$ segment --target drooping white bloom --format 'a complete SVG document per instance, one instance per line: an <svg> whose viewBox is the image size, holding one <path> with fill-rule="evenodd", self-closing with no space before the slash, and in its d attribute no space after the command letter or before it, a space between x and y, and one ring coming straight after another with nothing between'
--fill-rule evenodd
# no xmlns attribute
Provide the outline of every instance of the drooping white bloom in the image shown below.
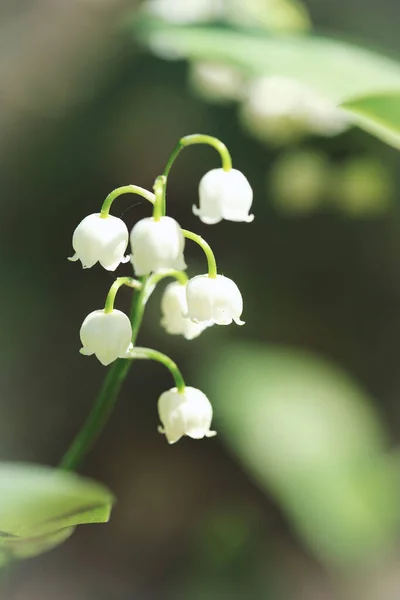
<svg viewBox="0 0 400 600"><path fill-rule="evenodd" d="M163 216L157 222L153 217L141 219L133 228L130 237L132 253L131 259L135 271L138 276L146 275L161 269L171 269L182 270L186 269L183 253L185 240L181 229L178 223L170 217Z"/></svg>
<svg viewBox="0 0 400 600"><path fill-rule="evenodd" d="M192 64L190 70L190 83L195 92L201 97L211 101L222 103L241 99L244 92L244 77L242 72L237 68L225 63L212 61L201 61Z"/></svg>
<svg viewBox="0 0 400 600"><path fill-rule="evenodd" d="M75 253L69 260L74 261L81 260L83 268L90 268L98 261L106 270L113 271L117 268L120 263L127 262L129 258L124 256L128 243L129 235L128 230L124 222L119 218L109 215L105 218L101 218L99 213L95 213L84 218L74 231L72 243Z"/></svg>
<svg viewBox="0 0 400 600"><path fill-rule="evenodd" d="M188 312L186 297L186 284L182 284L178 282L173 282L168 285L164 292L161 303L161 307L163 315L161 320L161 324L168 333L174 335L181 335L188 340L191 340L198 336L211 324L207 323L196 323L187 317L182 316Z"/></svg>
<svg viewBox="0 0 400 600"><path fill-rule="evenodd" d="M204 437L212 437L216 435L215 431L210 430L213 413L211 404L205 394L196 388L190 387L186 387L184 393L179 393L176 387L163 393L158 400L158 407L159 417L162 424L159 428L159 432L165 434L167 441L171 444L177 442L181 437L185 435L195 439L200 439Z"/></svg>
<svg viewBox="0 0 400 600"><path fill-rule="evenodd" d="M114 309L111 313L106 313L102 310L97 310L90 313L85 319L80 330L80 338L83 345L80 351L83 355L89 356L95 354L99 361L106 366L118 358L128 358L128 353L132 348L131 337L132 339L132 329L130 321L126 314L118 310Z"/></svg>
<svg viewBox="0 0 400 600"><path fill-rule="evenodd" d="M210 171L204 175L200 182L199 189L199 208L193 205L193 211L205 224L213 224L217 223L223 219L240 222L250 222L254 220L254 215L249 215L249 211L251 207L253 198L253 191L246 177L239 171L235 169L224 171L221 167Z"/></svg>
<svg viewBox="0 0 400 600"><path fill-rule="evenodd" d="M292 78L281 76L269 76L257 79L249 86L247 99L242 107L241 116L244 123L251 132L259 138L278 143L287 143L305 134L312 133L328 136L334 136L345 130L350 125L344 112L329 100L310 87Z"/></svg>
<svg viewBox="0 0 400 600"><path fill-rule="evenodd" d="M186 296L188 309L187 316L195 322L206 322L209 324L229 325L233 321L240 326L245 323L240 319L243 309L243 300L239 289L235 283L230 279L221 275L211 278L206 274L197 276L189 280L186 290Z"/></svg>
<svg viewBox="0 0 400 600"><path fill-rule="evenodd" d="M223 9L223 0L147 0L144 5L145 10L151 14L156 16L168 22L179 24L186 24L200 22L206 22L212 20L221 16Z"/></svg>

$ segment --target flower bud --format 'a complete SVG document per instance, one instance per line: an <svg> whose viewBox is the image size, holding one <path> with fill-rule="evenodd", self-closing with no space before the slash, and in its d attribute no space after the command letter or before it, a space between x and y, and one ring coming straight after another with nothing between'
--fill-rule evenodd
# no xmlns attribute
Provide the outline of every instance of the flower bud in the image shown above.
<svg viewBox="0 0 400 600"><path fill-rule="evenodd" d="M72 243L75 253L69 260L74 261L81 260L83 268L90 268L98 261L106 270L113 271L117 268L120 263L127 262L129 258L124 256L128 243L129 235L128 230L124 222L119 218L109 215L105 218L101 218L99 213L95 213L84 218L74 231Z"/></svg>
<svg viewBox="0 0 400 600"><path fill-rule="evenodd" d="M137 276L145 275L165 268L178 270L180 271L186 269L183 253L185 240L181 229L178 223L170 217L163 216L157 222L153 217L140 220L133 228L130 235L132 254L131 260Z"/></svg>
<svg viewBox="0 0 400 600"><path fill-rule="evenodd" d="M126 314L118 310L114 309L109 313L105 313L104 310L97 310L90 313L85 319L80 330L80 338L83 345L80 351L83 355L89 356L95 354L99 361L106 366L118 358L128 358L128 353L132 348L131 337L132 339L132 327L129 319Z"/></svg>
<svg viewBox="0 0 400 600"><path fill-rule="evenodd" d="M186 291L187 306L188 306L187 316L195 322L201 323L206 322L209 324L215 323L221 325L229 325L233 321L240 326L245 323L240 319L243 309L243 302L241 294L236 284L230 279L221 275L211 278L206 274L197 276L189 280Z"/></svg>
<svg viewBox="0 0 400 600"><path fill-rule="evenodd" d="M168 285L164 292L161 303L161 308L163 315L161 320L161 324L168 333L174 335L181 335L189 341L200 335L210 324L208 323L195 323L187 317L182 316L187 313L186 288L186 284L182 284L178 282L173 282Z"/></svg>
<svg viewBox="0 0 400 600"><path fill-rule="evenodd" d="M177 442L181 437L185 435L195 439L200 439L204 437L212 437L216 435L216 432L210 430L211 422L213 413L211 404L205 394L196 388L190 387L186 387L184 393L179 393L176 387L163 393L158 400L158 407L159 417L162 424L159 428L159 432L165 434L167 441L171 444Z"/></svg>
<svg viewBox="0 0 400 600"><path fill-rule="evenodd" d="M217 223L223 219L239 222L250 222L254 220L254 215L249 215L249 211L251 207L253 198L253 191L246 177L239 171L235 169L224 171L221 167L210 171L204 175L199 184L199 208L193 205L193 213L199 217L205 224L213 224Z"/></svg>

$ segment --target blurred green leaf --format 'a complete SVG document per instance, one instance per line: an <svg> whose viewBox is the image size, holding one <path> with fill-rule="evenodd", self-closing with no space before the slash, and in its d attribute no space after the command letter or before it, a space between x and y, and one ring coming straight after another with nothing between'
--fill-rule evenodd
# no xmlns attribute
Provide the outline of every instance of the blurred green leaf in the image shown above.
<svg viewBox="0 0 400 600"><path fill-rule="evenodd" d="M308 84L336 103L342 103L354 97L359 97L381 91L387 92L392 91L400 92L400 64L389 58L353 44L338 40L314 36L275 36L250 32L212 27L185 27L163 24L158 21L145 21L138 29L138 33L146 41L157 48L177 57L199 60L220 60L241 67L252 75L278 74L294 78Z"/></svg>
<svg viewBox="0 0 400 600"><path fill-rule="evenodd" d="M284 32L305 32L311 30L311 23L308 11L304 4L298 0L245 0L230 0L226 10L226 18L231 22L240 26L245 26L262 27L269 31Z"/></svg>
<svg viewBox="0 0 400 600"><path fill-rule="evenodd" d="M166 58L185 58L191 60L217 61L239 67L249 76L272 75L287 76L306 84L336 105L343 105L355 124L399 148L399 103L395 101L400 95L400 63L383 55L345 41L314 36L285 35L277 36L251 31L212 27L183 27L147 20L137 26L137 33L155 52Z"/></svg>
<svg viewBox="0 0 400 600"><path fill-rule="evenodd" d="M103 523L109 520L113 499L111 492L101 484L64 471L36 465L5 463L0 463L0 562L6 562L12 558L22 558L39 554L59 544L70 536L77 525L87 523Z"/></svg>
<svg viewBox="0 0 400 600"><path fill-rule="evenodd" d="M350 114L352 121L370 133L375 135L396 148L400 148L400 92L388 94L380 94L363 97L343 103L342 107Z"/></svg>
<svg viewBox="0 0 400 600"><path fill-rule="evenodd" d="M217 418L216 427L253 476L277 498L305 540L319 556L329 562L361 561L382 551L394 541L398 531L399 512L396 478L393 468L385 459L385 433L365 392L343 371L316 357L300 352L254 345L230 345L204 359L201 375L206 381L206 388L214 405Z"/></svg>

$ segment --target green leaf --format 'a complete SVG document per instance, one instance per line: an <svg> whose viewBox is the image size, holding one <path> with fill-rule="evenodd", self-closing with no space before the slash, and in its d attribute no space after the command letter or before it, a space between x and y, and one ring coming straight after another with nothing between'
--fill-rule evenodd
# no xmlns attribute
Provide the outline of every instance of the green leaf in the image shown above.
<svg viewBox="0 0 400 600"><path fill-rule="evenodd" d="M370 133L380 138L389 144L400 149L400 92L388 94L379 94L348 101L341 105L350 114L352 121Z"/></svg>
<svg viewBox="0 0 400 600"><path fill-rule="evenodd" d="M310 85L337 104L341 103L354 97L359 97L377 92L400 91L400 64L389 58L344 41L314 36L275 36L250 32L210 27L178 27L150 21L137 31L142 34L142 38L161 51L184 58L197 60L210 59L221 60L241 67L250 74L278 74L292 77Z"/></svg>
<svg viewBox="0 0 400 600"><path fill-rule="evenodd" d="M398 494L395 472L385 453L386 436L367 395L351 378L338 368L314 356L294 350L253 345L235 345L231 343L206 356L200 367L203 384L215 408L216 428L259 484L275 496L302 537L319 556L328 562L343 563L363 561L389 547L397 538L399 521Z"/></svg>
<svg viewBox="0 0 400 600"><path fill-rule="evenodd" d="M315 36L285 35L277 36L259 32L224 28L175 26L149 20L137 25L136 33L157 53L166 58L184 58L195 61L203 60L223 62L238 67L248 76L271 75L282 75L301 81L331 101L336 106L343 105L355 124L399 148L398 135L399 104L395 102L400 95L400 63L390 58L346 41Z"/></svg>
<svg viewBox="0 0 400 600"><path fill-rule="evenodd" d="M303 32L311 29L311 24L308 12L304 4L298 0L245 0L231 0L225 16L226 20L240 26L261 27L271 31L282 32Z"/></svg>
<svg viewBox="0 0 400 600"><path fill-rule="evenodd" d="M39 554L59 544L70 536L77 525L87 523L103 523L109 520L113 499L113 495L105 486L72 473L36 465L9 463L0 463L0 562Z"/></svg>

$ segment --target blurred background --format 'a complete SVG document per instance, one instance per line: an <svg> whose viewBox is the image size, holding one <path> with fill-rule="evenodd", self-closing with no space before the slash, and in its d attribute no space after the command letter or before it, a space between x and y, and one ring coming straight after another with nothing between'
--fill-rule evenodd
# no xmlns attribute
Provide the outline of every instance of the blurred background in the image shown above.
<svg viewBox="0 0 400 600"><path fill-rule="evenodd" d="M1 179L0 262L3 283L1 296L0 459L56 465L88 414L106 371L97 361L79 355L79 327L87 313L101 307L113 276L98 267L85 271L70 262L72 232L83 216L96 211L111 189L131 183L150 188L180 137L197 131L219 137L229 146L235 167L243 171L254 187L254 224L224 223L208 228L191 214L201 176L220 162L213 150L202 146L185 150L174 166L169 181L169 214L207 239L215 251L220 271L236 281L244 295L246 327L212 328L192 342L168 335L160 328L160 288L149 303L139 343L168 353L180 366L188 383L204 390L214 404L217 438L198 442L185 438L171 448L157 432L156 398L171 385L169 373L156 363L134 363L108 426L80 471L108 485L118 498L110 524L80 527L66 543L49 553L22 563L8 577L6 597L18 600L184 600L397 600L400 596L400 496L399 492L400 392L400 267L399 152L349 124L346 115L329 102L276 73L261 79L209 55L207 61L172 60L151 35L144 43L141 23L156 19L158 24L245 26L248 36L306 34L312 29L337 38L353 39L400 57L398 26L400 6L397 0L338 0L334 2L275 0L149 0L141 3L130 0L0 0L0 175ZM128 195L114 203L113 214L123 217L129 227L150 212L146 201ZM204 257L196 246L186 244L190 276L205 271ZM121 289L117 308L128 309L130 290Z"/></svg>

